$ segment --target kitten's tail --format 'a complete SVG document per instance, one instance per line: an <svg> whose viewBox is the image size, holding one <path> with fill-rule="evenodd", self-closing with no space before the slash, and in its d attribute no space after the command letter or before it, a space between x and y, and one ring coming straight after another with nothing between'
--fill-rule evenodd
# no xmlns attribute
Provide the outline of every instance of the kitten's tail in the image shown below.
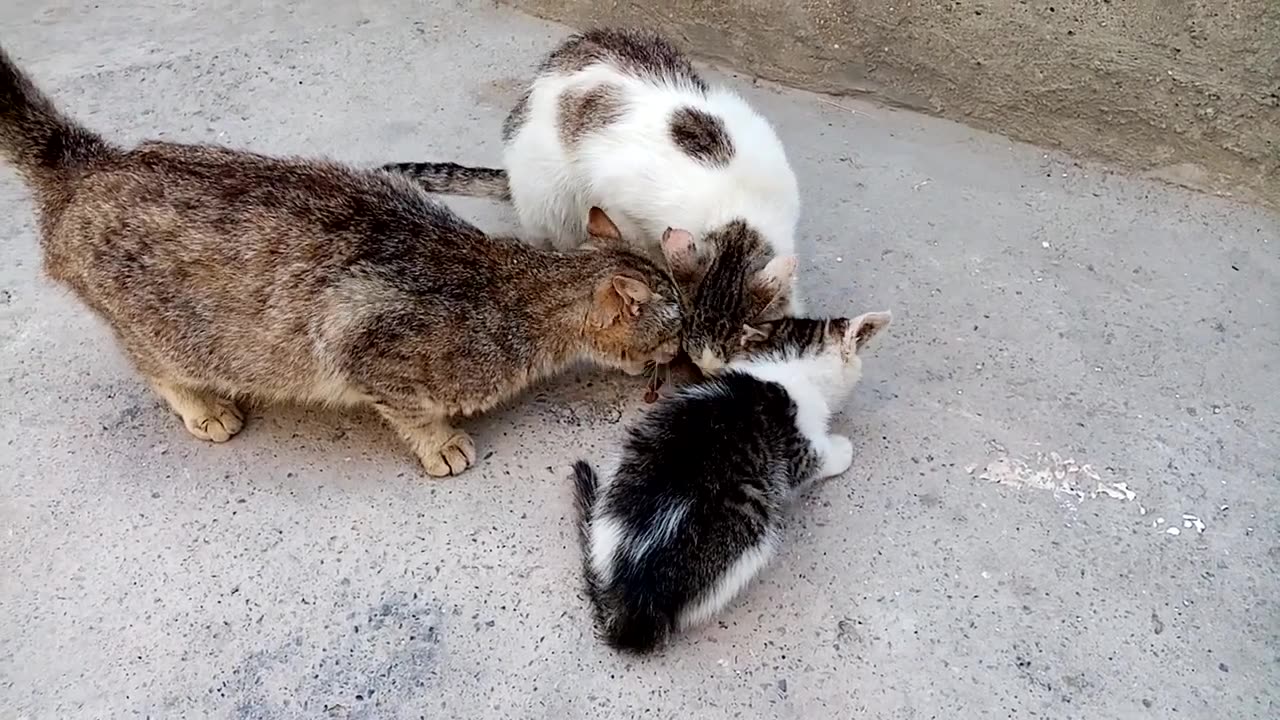
<svg viewBox="0 0 1280 720"><path fill-rule="evenodd" d="M503 169L464 166L454 163L406 163L383 164L382 170L406 175L414 179L427 191L433 193L488 198L507 201L511 199L507 174Z"/></svg>
<svg viewBox="0 0 1280 720"><path fill-rule="evenodd" d="M0 47L0 155L13 164L31 184L40 185L62 179L68 171L91 163L110 154L113 150L102 138L60 113L51 101L16 64L4 49Z"/></svg>
<svg viewBox="0 0 1280 720"><path fill-rule="evenodd" d="M586 461L577 461L573 467L575 492L586 594L592 605L596 624L604 640L615 649L628 652L645 653L656 649L665 639L669 631L669 622L653 609L631 607L607 587L607 583L596 571L591 558L591 524L599 488L599 480L593 468Z"/></svg>
<svg viewBox="0 0 1280 720"><path fill-rule="evenodd" d="M588 462L580 460L573 464L573 473L575 496L575 502L579 524L579 536L584 552L589 552L589 543L590 523L596 500L599 486L599 480L594 470Z"/></svg>

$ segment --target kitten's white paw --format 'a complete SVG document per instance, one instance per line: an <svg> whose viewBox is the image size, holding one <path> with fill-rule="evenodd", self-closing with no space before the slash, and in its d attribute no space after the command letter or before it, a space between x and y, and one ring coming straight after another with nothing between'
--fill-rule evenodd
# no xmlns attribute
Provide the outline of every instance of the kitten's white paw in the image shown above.
<svg viewBox="0 0 1280 720"><path fill-rule="evenodd" d="M220 398L208 398L202 403L192 403L180 413L185 426L191 434L200 439L219 443L226 442L244 427L244 414L233 401Z"/></svg>
<svg viewBox="0 0 1280 720"><path fill-rule="evenodd" d="M435 449L425 451L420 458L426 472L433 477L445 477L458 475L476 462L476 452L474 444L469 435L461 431L455 431L445 442Z"/></svg>
<svg viewBox="0 0 1280 720"><path fill-rule="evenodd" d="M831 435L827 437L828 444L820 474L825 478L833 477L842 474L851 467L853 456L853 447L851 441L846 437L838 435Z"/></svg>

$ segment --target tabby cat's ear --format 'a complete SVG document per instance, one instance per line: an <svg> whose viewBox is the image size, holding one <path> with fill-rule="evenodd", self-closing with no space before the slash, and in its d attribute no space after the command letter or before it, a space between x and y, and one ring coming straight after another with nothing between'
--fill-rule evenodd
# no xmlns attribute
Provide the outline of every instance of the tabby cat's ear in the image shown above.
<svg viewBox="0 0 1280 720"><path fill-rule="evenodd" d="M636 316L640 314L641 305L650 301L653 297L652 291L643 281L622 275L616 275L600 284L594 296L593 306L588 314L588 321L593 328L598 330L613 326L623 315Z"/></svg>
<svg viewBox="0 0 1280 720"><path fill-rule="evenodd" d="M618 243L622 242L622 236L616 225L600 207L592 207L589 212L587 231L591 237Z"/></svg>
<svg viewBox="0 0 1280 720"><path fill-rule="evenodd" d="M880 332L890 324L893 315L888 311L865 313L851 320L847 329L843 344L848 349L855 353L860 351Z"/></svg>
<svg viewBox="0 0 1280 720"><path fill-rule="evenodd" d="M661 248L664 256L672 272L677 276L686 276L697 271L698 260L694 244L694 239L690 232L681 229L667 228L664 232L661 239Z"/></svg>
<svg viewBox="0 0 1280 720"><path fill-rule="evenodd" d="M755 323L743 325L743 334L741 337L741 345L745 348L761 343L767 340L772 336L774 329L774 324L771 322L755 322Z"/></svg>
<svg viewBox="0 0 1280 720"><path fill-rule="evenodd" d="M630 315L635 316L639 315L641 305L650 301L653 297L653 293L644 281L621 275L617 275L612 278L613 288L622 301Z"/></svg>

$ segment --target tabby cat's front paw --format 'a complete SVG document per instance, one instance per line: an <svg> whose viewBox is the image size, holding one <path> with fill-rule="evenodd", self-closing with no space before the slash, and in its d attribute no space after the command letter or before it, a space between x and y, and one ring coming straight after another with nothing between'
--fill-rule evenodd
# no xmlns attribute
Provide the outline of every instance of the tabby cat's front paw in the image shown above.
<svg viewBox="0 0 1280 720"><path fill-rule="evenodd" d="M226 442L244 427L244 414L233 401L217 398L204 403L202 407L185 408L182 418L185 426L191 434L200 439L217 443Z"/></svg>
<svg viewBox="0 0 1280 720"><path fill-rule="evenodd" d="M463 431L455 431L442 445L433 449L425 449L420 459L427 473L434 477L445 477L458 475L476 462L476 453L474 444L470 437Z"/></svg>

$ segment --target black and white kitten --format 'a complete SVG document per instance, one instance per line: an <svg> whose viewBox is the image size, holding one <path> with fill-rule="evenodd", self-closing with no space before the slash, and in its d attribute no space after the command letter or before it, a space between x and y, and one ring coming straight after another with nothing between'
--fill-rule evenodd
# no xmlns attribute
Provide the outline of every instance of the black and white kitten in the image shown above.
<svg viewBox="0 0 1280 720"><path fill-rule="evenodd" d="M785 319L753 326L749 345L717 376L679 389L630 430L618 467L611 477L599 477L585 460L573 467L583 546L586 587L602 637L616 649L640 652L652 650L673 632L705 621L726 606L767 563L780 543L783 513L789 501L812 480L841 475L852 463L852 445L846 437L828 434L828 422L861 376L860 350L891 321L889 312L874 312L851 319Z"/></svg>

